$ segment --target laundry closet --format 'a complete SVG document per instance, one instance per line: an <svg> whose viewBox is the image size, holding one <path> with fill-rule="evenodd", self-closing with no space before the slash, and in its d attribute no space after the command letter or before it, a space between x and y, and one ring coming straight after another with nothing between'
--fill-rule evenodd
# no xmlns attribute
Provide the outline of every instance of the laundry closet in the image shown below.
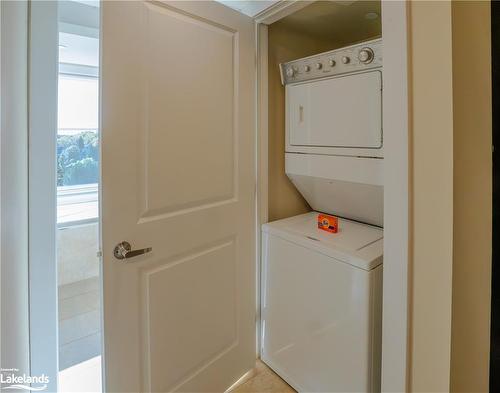
<svg viewBox="0 0 500 393"><path fill-rule="evenodd" d="M384 155L382 105L383 51L380 1L317 1L310 4L268 26L267 103L267 179L267 222L261 226L261 330L260 349L262 360L298 391L380 391L382 326L383 196L383 159ZM335 222L330 231L319 229L322 214Z"/></svg>

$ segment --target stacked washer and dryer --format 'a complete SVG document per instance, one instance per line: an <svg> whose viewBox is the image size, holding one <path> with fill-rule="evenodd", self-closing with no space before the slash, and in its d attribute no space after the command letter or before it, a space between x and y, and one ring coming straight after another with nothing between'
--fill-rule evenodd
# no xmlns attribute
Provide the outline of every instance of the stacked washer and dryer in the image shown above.
<svg viewBox="0 0 500 393"><path fill-rule="evenodd" d="M279 65L286 92L286 142L285 163L287 176L315 211L266 224L262 228L263 283L262 304L262 359L294 388L300 392L380 392L383 232L383 144L382 121L382 40L373 40ZM338 233L329 233L317 228L317 212L340 216Z"/></svg>

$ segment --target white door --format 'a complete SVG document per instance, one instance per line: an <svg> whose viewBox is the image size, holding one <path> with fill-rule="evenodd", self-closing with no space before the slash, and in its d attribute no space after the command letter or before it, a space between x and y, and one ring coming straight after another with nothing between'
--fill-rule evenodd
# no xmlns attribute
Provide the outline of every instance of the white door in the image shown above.
<svg viewBox="0 0 500 393"><path fill-rule="evenodd" d="M223 391L254 364L256 355L255 342L255 214L254 125L255 73L254 26L251 19L214 2L119 2L103 1L102 6L102 100L101 109L102 151L102 231L104 296L105 385L108 392ZM113 255L114 246L123 241L130 242L132 250L153 247L150 253L120 260Z"/></svg>

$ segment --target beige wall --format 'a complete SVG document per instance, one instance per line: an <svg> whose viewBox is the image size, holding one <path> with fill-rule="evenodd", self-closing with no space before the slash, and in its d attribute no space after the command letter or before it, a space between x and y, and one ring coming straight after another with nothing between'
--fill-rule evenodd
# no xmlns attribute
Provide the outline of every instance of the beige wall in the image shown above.
<svg viewBox="0 0 500 393"><path fill-rule="evenodd" d="M488 391L491 254L491 126L490 19L489 2L432 2L420 1L410 3L410 97L412 145L410 149L412 157L412 256L410 358L410 390L415 392L474 391Z"/></svg>
<svg viewBox="0 0 500 393"><path fill-rule="evenodd" d="M410 4L410 43L410 126L412 135L410 151L412 158L412 224L410 310L411 329L410 336L410 390L414 392L443 392L449 390L450 360L452 272L453 230L453 130L452 73L452 44L451 7L450 2L435 2L417 1Z"/></svg>
<svg viewBox="0 0 500 393"><path fill-rule="evenodd" d="M452 4L453 57L454 187L453 282L452 309L451 388L452 392L487 392L489 373L490 293L491 286L492 170L491 147L492 141L490 27L490 3L482 1L459 1Z"/></svg>
<svg viewBox="0 0 500 393"><path fill-rule="evenodd" d="M99 231L98 222L88 224L78 225L64 227L57 230L56 240L57 246L58 286L69 284L99 276L100 263L96 253L99 251Z"/></svg>
<svg viewBox="0 0 500 393"><path fill-rule="evenodd" d="M283 62L328 50L336 46L332 42L325 43L288 29L281 23L277 22L269 26L268 35L268 84L269 88L268 127L268 209L269 221L277 220L306 212L312 210L290 181L285 173L284 155L285 147L285 105L284 88L281 83L278 65Z"/></svg>

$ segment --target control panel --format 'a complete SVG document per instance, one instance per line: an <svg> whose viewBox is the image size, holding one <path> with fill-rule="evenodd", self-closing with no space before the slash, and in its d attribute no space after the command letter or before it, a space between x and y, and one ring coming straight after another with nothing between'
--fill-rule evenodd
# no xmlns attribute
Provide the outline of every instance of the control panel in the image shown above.
<svg viewBox="0 0 500 393"><path fill-rule="evenodd" d="M365 42L300 59L280 64L281 81L284 85L292 83L304 81L368 69L379 68L382 66L382 39L378 39Z"/></svg>

